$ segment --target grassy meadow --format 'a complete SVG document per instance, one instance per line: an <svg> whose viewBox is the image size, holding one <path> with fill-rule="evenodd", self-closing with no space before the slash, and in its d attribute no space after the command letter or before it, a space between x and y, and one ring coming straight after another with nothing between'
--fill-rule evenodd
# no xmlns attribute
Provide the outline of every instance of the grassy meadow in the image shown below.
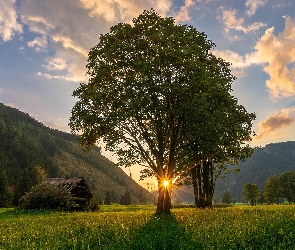
<svg viewBox="0 0 295 250"><path fill-rule="evenodd" d="M191 208L178 208L172 209L172 216L155 215L155 206L102 206L99 212L76 212L72 213L60 212L42 212L32 211L28 212L11 209L0 209L0 249L79 249L161 249L240 249L295 249L295 205L282 205L280 206L260 206L254 207L244 206L240 207L218 208L211 210L198 210Z"/></svg>

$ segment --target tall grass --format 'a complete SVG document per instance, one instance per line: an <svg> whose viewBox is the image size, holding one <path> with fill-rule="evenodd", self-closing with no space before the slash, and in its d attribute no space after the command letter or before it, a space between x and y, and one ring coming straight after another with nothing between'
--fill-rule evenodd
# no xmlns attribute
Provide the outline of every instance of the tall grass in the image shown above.
<svg viewBox="0 0 295 250"><path fill-rule="evenodd" d="M154 207L143 207L135 206L127 207L122 211L118 211L122 208L118 205L117 208L103 207L102 211L91 213L82 212L76 213L50 212L28 212L13 210L0 213L0 249L134 249L237 249L295 249L295 206L276 206L238 207L222 208L210 210L199 210L188 208L172 209L172 216L158 216L154 214Z"/></svg>

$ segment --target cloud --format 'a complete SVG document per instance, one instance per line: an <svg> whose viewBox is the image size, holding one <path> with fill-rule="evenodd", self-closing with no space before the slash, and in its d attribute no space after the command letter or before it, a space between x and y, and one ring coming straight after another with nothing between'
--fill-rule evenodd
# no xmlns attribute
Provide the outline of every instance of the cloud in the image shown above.
<svg viewBox="0 0 295 250"><path fill-rule="evenodd" d="M30 31L44 35L46 35L49 31L54 29L56 27L52 24L51 24L49 20L45 20L42 16L38 16L37 12L35 16L29 16L26 18L23 17L26 23L29 27Z"/></svg>
<svg viewBox="0 0 295 250"><path fill-rule="evenodd" d="M256 51L244 55L240 55L237 53L233 51L227 50L214 50L213 49L212 54L219 58L221 58L227 62L231 63L230 69L231 67L231 72L235 77L240 78L246 76L244 69L253 65L262 64L262 63Z"/></svg>
<svg viewBox="0 0 295 250"><path fill-rule="evenodd" d="M35 51L39 52L43 51L45 52L47 48L47 40L45 36L41 36L43 37L37 37L33 40L27 43L28 46L32 48L34 48Z"/></svg>
<svg viewBox="0 0 295 250"><path fill-rule="evenodd" d="M225 32L227 33L231 30L240 31L246 34L250 33L251 32L257 31L261 28L265 26L266 26L266 24L261 22L256 22L252 24L247 26L244 24L245 22L244 18L236 18L237 12L235 9L229 10L227 10L222 7L219 10L220 14L221 13L217 18L223 22L225 26Z"/></svg>
<svg viewBox="0 0 295 250"><path fill-rule="evenodd" d="M257 54L261 61L261 62L266 64L264 70L270 77L270 79L266 81L266 85L270 93L272 98L275 99L282 97L289 97L295 95L295 69L294 65L295 61L295 20L293 20L289 17L285 17L285 29L280 33L276 36L274 33L274 27L267 29L264 34L261 38L257 43L255 47Z"/></svg>
<svg viewBox="0 0 295 250"><path fill-rule="evenodd" d="M247 54L243 56L242 56L235 52L228 50L213 50L212 53L217 57L219 57L223 59L228 62L232 63L232 68L245 68L250 66L254 64L258 64L261 63L259 58L257 58L257 53L255 52Z"/></svg>
<svg viewBox="0 0 295 250"><path fill-rule="evenodd" d="M71 49L87 57L88 53L83 47L76 44L71 40L71 38L63 36L57 35L53 35L52 38L54 42L58 43L60 42L65 49Z"/></svg>
<svg viewBox="0 0 295 250"><path fill-rule="evenodd" d="M248 8L247 12L246 12L248 16L251 16L255 14L257 9L260 7L264 6L268 1L269 0L246 0L245 6Z"/></svg>
<svg viewBox="0 0 295 250"><path fill-rule="evenodd" d="M262 139L266 137L275 137L283 135L281 134L283 133L279 133L282 128L285 128L290 126L295 123L295 107L290 107L292 108L282 109L280 112L268 117L268 118L263 121L259 123L259 130L256 137L254 137L254 140L258 140Z"/></svg>
<svg viewBox="0 0 295 250"><path fill-rule="evenodd" d="M21 33L22 31L22 25L16 21L18 17L14 8L14 6L15 0L10 0L8 1L1 1L0 4L0 36L4 42L6 42L12 39L13 35L16 33Z"/></svg>
<svg viewBox="0 0 295 250"><path fill-rule="evenodd" d="M153 8L161 15L165 16L170 9L171 5L171 0L154 0L144 1L122 0L42 0L21 0L19 10L23 23L28 26L29 30L37 36L27 44L36 50L47 47L47 57L44 63L44 72L39 71L36 75L52 79L59 79L78 82L85 81L87 59L89 50L99 42L99 35L108 32L111 26L119 22L129 22L145 10ZM45 43L46 39L47 45Z"/></svg>
<svg viewBox="0 0 295 250"><path fill-rule="evenodd" d="M192 0L185 0L185 5L181 7L179 12L178 13L175 17L175 22L177 23L182 22L189 21L191 17L190 18L188 11L189 13L189 8L193 6L194 5L195 5L194 1Z"/></svg>
<svg viewBox="0 0 295 250"><path fill-rule="evenodd" d="M54 119L47 118L47 120L40 120L44 125L54 129L57 129L61 131L70 132L70 128L67 126L65 126L61 124L60 125L61 119L57 119L57 121L53 120ZM37 118L35 117L34 117L35 119Z"/></svg>
<svg viewBox="0 0 295 250"><path fill-rule="evenodd" d="M149 9L153 7L160 15L165 16L169 10L171 6L171 1L169 0L147 1L118 0L79 0L82 4L83 8L89 10L89 17L97 17L105 19L107 22L112 23L120 21L129 22L135 17L142 13L144 9Z"/></svg>
<svg viewBox="0 0 295 250"><path fill-rule="evenodd" d="M287 16L285 18L285 29L277 35L275 35L274 27L268 28L258 41L254 47L255 51L244 55L240 55L235 52L227 50L222 51L214 50L213 53L215 56L223 58L224 60L232 63L232 68L239 73L241 73L241 69L254 65L262 65L265 72L269 75L270 79L266 80L266 86L272 99L275 100L279 98L283 98L290 97L295 95L295 20Z"/></svg>

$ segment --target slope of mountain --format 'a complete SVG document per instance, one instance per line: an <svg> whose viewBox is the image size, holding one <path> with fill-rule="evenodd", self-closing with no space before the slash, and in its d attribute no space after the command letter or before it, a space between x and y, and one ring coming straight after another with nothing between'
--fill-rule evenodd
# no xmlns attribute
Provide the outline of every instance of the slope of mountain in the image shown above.
<svg viewBox="0 0 295 250"><path fill-rule="evenodd" d="M4 105L0 103L0 172L5 171L10 185L15 188L19 184L20 178L31 165L40 165L46 172L49 177L64 177L83 176L86 180L91 190L95 196L105 197L107 190L111 193L115 200L119 201L121 196L125 193L126 189L130 190L134 202L138 202L143 192L149 201L154 201L154 196L131 179L124 171L109 160L100 154L100 148L94 147L92 151L87 153L83 153L75 135L63 132L46 127L41 123L30 117L29 115L18 110ZM249 182L257 184L260 190L263 190L267 179L271 176L295 170L295 141L284 142L269 144L264 147L256 148L253 155L245 161L239 163L239 166L232 166L231 168L239 168L241 172L234 174L229 174L223 179L218 179L216 183L215 193L216 201L220 200L224 191L228 190L233 198L238 201L242 201L242 189L245 183ZM173 200L178 200L178 202L193 202L193 188L182 187L172 192Z"/></svg>
<svg viewBox="0 0 295 250"><path fill-rule="evenodd" d="M0 103L0 172L5 171L10 185L15 189L19 184L23 174L26 169L33 165L37 165L44 169L48 177L66 177L83 176L86 180L91 190L95 196L105 197L107 191L111 192L113 200L119 202L121 196L128 190L130 190L133 202L137 203L143 194L150 203L154 200L154 196L149 192L143 188L127 175L124 171L109 160L100 154L100 148L96 147L90 152L84 153L78 143L75 135L48 128L25 113L13 108L4 105Z"/></svg>
<svg viewBox="0 0 295 250"><path fill-rule="evenodd" d="M286 142L275 143L269 144L264 147L256 148L253 155L244 162L239 162L239 166L233 167L231 168L239 168L241 172L234 174L229 174L223 179L218 179L216 183L216 196L220 198L224 191L228 190L230 193L233 199L240 201L242 200L242 191L243 187L246 182L257 184L260 190L262 191L269 177L274 175L278 176L282 173L293 171L295 171L295 141L290 141Z"/></svg>
<svg viewBox="0 0 295 250"><path fill-rule="evenodd" d="M246 182L257 184L260 191L262 191L269 177L274 175L278 176L282 173L293 171L295 171L295 141L287 141L289 142L284 142L268 144L264 147L255 148L254 154L243 162L239 162L239 166L230 166L231 171L239 167L240 171L234 174L233 171L229 174L225 175L225 178L217 179L215 188L214 201L216 202L220 202L223 194L225 191L229 191L233 199L237 201L241 201L243 200L242 196L243 188ZM192 187L181 187L172 191L172 198L181 202L194 203L193 189Z"/></svg>

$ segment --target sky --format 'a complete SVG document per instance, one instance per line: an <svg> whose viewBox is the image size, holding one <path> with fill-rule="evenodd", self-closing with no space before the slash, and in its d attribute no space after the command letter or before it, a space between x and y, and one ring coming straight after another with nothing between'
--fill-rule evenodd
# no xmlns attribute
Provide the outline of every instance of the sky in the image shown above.
<svg viewBox="0 0 295 250"><path fill-rule="evenodd" d="M27 113L47 126L64 131L70 132L68 125L72 108L77 100L72 97L73 92L81 82L87 82L86 73L87 56L90 49L99 43L99 35L107 33L112 26L120 22L130 22L145 10L153 9L162 16L174 16L176 24L187 24L206 34L216 45L213 54L231 63L232 73L238 78L232 84L233 94L249 112L255 112L257 117L252 127L256 134L252 142L252 146L262 146L271 143L295 140L295 1L289 0L148 0L0 0L0 102ZM132 168L132 173L138 181L138 169ZM103 152L109 159L116 161L108 152Z"/></svg>

